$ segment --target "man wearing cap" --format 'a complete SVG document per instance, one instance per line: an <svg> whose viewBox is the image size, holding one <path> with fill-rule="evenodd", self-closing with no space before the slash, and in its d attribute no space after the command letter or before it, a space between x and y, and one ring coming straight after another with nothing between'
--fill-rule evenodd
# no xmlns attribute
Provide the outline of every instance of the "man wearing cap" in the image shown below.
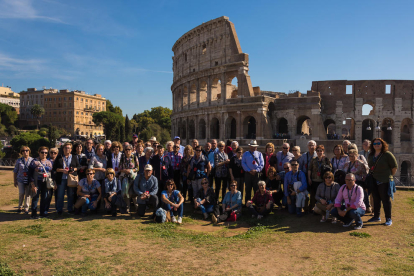
<svg viewBox="0 0 414 276"><path fill-rule="evenodd" d="M287 162L290 162L294 157L294 155L290 152L289 151L290 146L288 143L284 143L282 146L282 151L280 151L276 154L277 162L277 170L278 172L283 171L283 164Z"/></svg>
<svg viewBox="0 0 414 276"><path fill-rule="evenodd" d="M258 144L257 144L256 140L251 140L249 146L249 151L244 152L242 159L242 166L245 173L245 189L246 193L245 198L245 205L251 198L251 189L253 188L255 194L258 189L258 182L260 178L260 173L264 166L264 160L261 152L257 151Z"/></svg>
<svg viewBox="0 0 414 276"><path fill-rule="evenodd" d="M133 141L129 142L133 147L133 149L135 149L138 143L138 136L137 134L133 134L132 139L132 140Z"/></svg>
<svg viewBox="0 0 414 276"><path fill-rule="evenodd" d="M175 136L174 139L174 144L179 146L179 151L178 151L182 156L184 155L184 151L185 147L181 145L181 140L179 136Z"/></svg>
<svg viewBox="0 0 414 276"><path fill-rule="evenodd" d="M314 140L310 140L307 146L309 151L302 155L302 156L299 161L299 170L305 173L306 176L307 174L307 172L310 165L311 160L315 157L317 157L316 151L315 150L317 145L315 141Z"/></svg>
<svg viewBox="0 0 414 276"><path fill-rule="evenodd" d="M145 214L147 204L153 205L154 209L153 213L150 219L152 219L155 217L155 213L157 209L158 203L158 198L157 194L158 190L158 182L156 177L152 175L153 171L153 167L149 164L146 164L144 170L144 175L139 177L135 177L133 189L138 196L137 199L138 206L138 210L137 212L140 217L144 216Z"/></svg>

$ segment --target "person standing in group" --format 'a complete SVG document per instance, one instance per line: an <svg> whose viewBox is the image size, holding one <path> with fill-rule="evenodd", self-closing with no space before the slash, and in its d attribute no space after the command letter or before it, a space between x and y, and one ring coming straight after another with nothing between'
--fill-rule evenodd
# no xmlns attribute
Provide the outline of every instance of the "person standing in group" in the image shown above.
<svg viewBox="0 0 414 276"><path fill-rule="evenodd" d="M368 158L370 151L370 149L371 141L367 139L365 139L362 144L362 146L363 150L359 151L359 154L363 156L364 156L364 157L368 162Z"/></svg>
<svg viewBox="0 0 414 276"><path fill-rule="evenodd" d="M95 173L94 177L99 183L102 188L104 184L105 174L107 168L108 162L107 157L104 153L104 146L101 144L96 145L95 154L90 160L87 168L94 169Z"/></svg>
<svg viewBox="0 0 414 276"><path fill-rule="evenodd" d="M51 193L48 188L46 182L46 178L50 177L52 166L51 161L47 160L48 148L43 146L38 149L39 157L32 160L29 166L28 171L28 179L30 184L32 195L33 195L31 207L31 219L37 219L37 209L39 198L40 196L40 217L47 217L46 206L48 201L48 197Z"/></svg>
<svg viewBox="0 0 414 276"><path fill-rule="evenodd" d="M173 152L173 148L174 144L173 141L168 141L166 144L166 150L165 155L167 155Z"/></svg>
<svg viewBox="0 0 414 276"><path fill-rule="evenodd" d="M31 199L31 195L29 181L29 167L33 159L30 155L30 148L26 146L22 146L20 149L21 158L16 161L15 166L13 171L14 175L14 186L18 188L19 194L18 213L22 212L23 207L25 214L28 214Z"/></svg>
<svg viewBox="0 0 414 276"><path fill-rule="evenodd" d="M158 184L160 187L164 187L167 180L172 179L173 177L173 173L171 170L171 161L169 157L170 156L164 156L164 147L160 144L158 144L157 147L156 155L153 155L150 160L150 164L152 165L153 169L153 175L157 178ZM160 199L161 197L162 189L158 189L158 193L157 195Z"/></svg>
<svg viewBox="0 0 414 276"><path fill-rule="evenodd" d="M229 167L229 171L231 182L236 180L237 184L237 190L241 192L243 198L244 184L245 173L242 164L243 149L242 147L238 147L236 151L236 153L230 160ZM234 140L233 143L235 142Z"/></svg>
<svg viewBox="0 0 414 276"><path fill-rule="evenodd" d="M132 145L133 149L137 149L136 148L139 142L138 140L138 136L137 134L133 134L132 136L132 140L128 143L131 145Z"/></svg>
<svg viewBox="0 0 414 276"><path fill-rule="evenodd" d="M174 140L174 145L178 146L179 148L178 152L182 155L184 154L184 151L185 147L181 145L181 140L179 136L175 136L173 142ZM178 184L176 183L175 183L176 185Z"/></svg>
<svg viewBox="0 0 414 276"><path fill-rule="evenodd" d="M108 161L107 168L111 168L114 170L115 174L114 176L117 178L119 177L120 171L120 164L122 157L122 149L123 151L122 145L120 142L116 141L114 141L111 146L111 153L109 156Z"/></svg>
<svg viewBox="0 0 414 276"><path fill-rule="evenodd" d="M111 140L106 140L104 143L104 150L103 154L107 156L108 160L109 159L112 152L111 149L111 144L112 144Z"/></svg>
<svg viewBox="0 0 414 276"><path fill-rule="evenodd" d="M152 156L153 156L154 150L152 147L146 147L144 150L145 155L141 157L138 159L139 163L139 174L144 174L144 171L145 165L150 164Z"/></svg>
<svg viewBox="0 0 414 276"><path fill-rule="evenodd" d="M88 164L90 160L95 154L95 148L94 150L93 145L94 143L92 139L87 139L86 142L86 146L84 150L84 152L87 158Z"/></svg>
<svg viewBox="0 0 414 276"><path fill-rule="evenodd" d="M374 203L374 216L367 222L380 222L381 220L380 216L381 204L382 203L384 209L386 221L384 226L391 226L392 222L391 211L392 211L391 198L393 199L395 189L394 176L398 168L398 164L395 157L388 149L388 145L382 138L375 138L372 142L368 159L369 166L373 179L371 186Z"/></svg>
<svg viewBox="0 0 414 276"><path fill-rule="evenodd" d="M198 192L202 187L201 183L203 179L208 177L211 172L211 166L207 158L202 153L202 146L197 146L195 150L195 155L190 161L187 170L187 184L191 184L193 192L193 196L196 196ZM193 200L190 198L191 202Z"/></svg>
<svg viewBox="0 0 414 276"><path fill-rule="evenodd" d="M315 150L317 145L315 141L314 140L310 140L307 145L308 149L308 152L304 153L299 161L299 170L305 173L305 175L307 175L310 164L310 163L314 157L315 158L317 155Z"/></svg>
<svg viewBox="0 0 414 276"><path fill-rule="evenodd" d="M133 189L133 184L138 172L140 167L138 159L136 155L132 154L133 147L129 143L124 149L124 153L121 159L120 165L119 169L120 173L119 179L121 184L122 196L127 206L126 212L130 212L131 196L134 205L137 209L137 198L135 194L134 196Z"/></svg>
<svg viewBox="0 0 414 276"><path fill-rule="evenodd" d="M334 157L331 159L332 169L334 173L338 170L344 170L344 167L347 162L349 162L349 158L348 157L344 152L342 146L343 145L337 144L339 145L335 145L333 150L334 154Z"/></svg>
<svg viewBox="0 0 414 276"><path fill-rule="evenodd" d="M136 144L135 150L135 154L137 157L138 158L139 158L145 155L144 150L144 145L141 143L137 143L139 144Z"/></svg>
<svg viewBox="0 0 414 276"><path fill-rule="evenodd" d="M227 191L228 185L227 181L228 177L228 165L230 161L227 154L225 152L225 144L223 140L218 143L218 147L219 151L215 153L214 157L215 177L215 188L216 198L219 198L220 190L221 188L222 190L222 197L220 198L224 199L224 197Z"/></svg>
<svg viewBox="0 0 414 276"><path fill-rule="evenodd" d="M215 175L215 170L214 157L216 152L217 154L218 150L217 145L217 141L216 139L212 139L210 143L211 147L208 151L207 154L209 161L211 165L211 173L208 178L209 180L209 186L213 188L213 184Z"/></svg>
<svg viewBox="0 0 414 276"><path fill-rule="evenodd" d="M275 153L275 147L273 143L267 143L265 147L264 163L264 167L262 171L262 179L265 180L266 180L268 176L267 173L269 169L269 167L272 167L277 168L277 159Z"/></svg>
<svg viewBox="0 0 414 276"><path fill-rule="evenodd" d="M299 146L295 146L293 147L292 148L292 153L294 156L295 157L291 160L297 160L300 165L301 157L302 157L301 153L300 148Z"/></svg>
<svg viewBox="0 0 414 276"><path fill-rule="evenodd" d="M343 150L346 155L348 155L348 146L352 143L348 140L344 140L342 144Z"/></svg>
<svg viewBox="0 0 414 276"><path fill-rule="evenodd" d="M171 160L171 164L173 169L173 175L174 183L179 186L181 186L180 181L181 183L181 163L183 156L179 151L181 146L173 144L173 152L169 152L168 155L169 156Z"/></svg>
<svg viewBox="0 0 414 276"><path fill-rule="evenodd" d="M322 178L328 167L332 170L331 164L329 160L324 154L325 150L324 145L318 145L316 148L317 157L313 158L310 164L308 172L308 184L310 196L309 208L308 210L311 214L315 205L316 201L315 197L317 188L319 184L323 182Z"/></svg>
<svg viewBox="0 0 414 276"><path fill-rule="evenodd" d="M189 194L189 200L192 201L193 193L191 185L189 186L188 181L187 183L188 168L189 164L192 159L194 155L194 151L195 147L193 148L192 146L188 145L185 147L183 159L181 159L180 170L181 177L182 181L182 189L181 191L185 201L187 194L187 190ZM197 144L198 143L193 143L193 145ZM199 142L196 140L195 140L195 141Z"/></svg>
<svg viewBox="0 0 414 276"><path fill-rule="evenodd" d="M63 147L63 155L59 155L55 161L53 166L54 178L56 182L57 186L57 200L56 209L59 215L61 215L63 211L65 190L67 194L67 210L69 214L74 214L74 194L76 191L76 187L68 187L68 175L72 174L76 177L80 167L79 162L77 158L73 158L72 151L72 143L65 143Z"/></svg>
<svg viewBox="0 0 414 276"><path fill-rule="evenodd" d="M47 197L46 206L46 214L49 212L50 206L51 201L54 194L55 200L55 207L57 203L57 188L56 183L53 178L53 180L55 184L55 188L53 189L49 189L48 192L49 193ZM57 158L59 151L57 148L50 148L49 151L49 155L48 159L51 163L53 168L54 163ZM76 191L74 194L74 202L76 202Z"/></svg>
<svg viewBox="0 0 414 276"><path fill-rule="evenodd" d="M294 155L293 154L289 152L290 147L289 143L284 143L282 146L282 151L280 151L276 154L277 164L277 171L283 171L283 164L287 162L290 162L294 157Z"/></svg>
<svg viewBox="0 0 414 276"><path fill-rule="evenodd" d="M264 163L263 156L261 152L257 151L258 146L256 140L251 140L249 144L249 151L245 152L242 158L242 165L243 169L246 173L245 174L245 186L246 194L244 199L245 205L251 198L251 193L252 187L255 194L258 189L258 182L260 178L260 174L264 167Z"/></svg>

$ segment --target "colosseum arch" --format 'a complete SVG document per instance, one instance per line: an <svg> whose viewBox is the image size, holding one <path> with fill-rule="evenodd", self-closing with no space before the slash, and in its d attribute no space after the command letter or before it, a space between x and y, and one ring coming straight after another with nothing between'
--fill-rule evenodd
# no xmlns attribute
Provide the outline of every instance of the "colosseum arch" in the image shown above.
<svg viewBox="0 0 414 276"><path fill-rule="evenodd" d="M270 102L267 109L267 116L269 120L269 122L271 129L271 138L277 132L276 129L276 122L277 120L275 110L276 112L276 108L274 102Z"/></svg>
<svg viewBox="0 0 414 276"><path fill-rule="evenodd" d="M352 117L348 117L341 123L343 124L342 126L343 132L342 130L342 135L344 139L354 140L355 138L355 121ZM345 128L348 131L344 131ZM346 134L344 133L347 132Z"/></svg>
<svg viewBox="0 0 414 276"><path fill-rule="evenodd" d="M199 93L200 101L200 105L207 105L207 83L206 81L202 81L200 84Z"/></svg>
<svg viewBox="0 0 414 276"><path fill-rule="evenodd" d="M214 117L211 119L210 126L210 139L220 139L220 123L218 119Z"/></svg>
<svg viewBox="0 0 414 276"><path fill-rule="evenodd" d="M199 121L198 132L198 137L196 138L201 139L206 139L206 123L204 119L200 119Z"/></svg>
<svg viewBox="0 0 414 276"><path fill-rule="evenodd" d="M188 124L188 139L195 139L195 124L194 120L191 119Z"/></svg>
<svg viewBox="0 0 414 276"><path fill-rule="evenodd" d="M180 138L183 140L187 139L187 124L185 120L183 122L182 120L181 127L181 133Z"/></svg>
<svg viewBox="0 0 414 276"><path fill-rule="evenodd" d="M243 121L243 134L244 138L249 139L256 139L256 121L255 117L251 116L246 116L244 120Z"/></svg>
<svg viewBox="0 0 414 276"><path fill-rule="evenodd" d="M194 84L191 85L190 94L190 106L196 105L197 99L197 86Z"/></svg>
<svg viewBox="0 0 414 276"><path fill-rule="evenodd" d="M226 121L226 133L225 138L228 139L236 139L236 135L237 126L235 117L229 116Z"/></svg>
<svg viewBox="0 0 414 276"><path fill-rule="evenodd" d="M374 115L375 113L375 104L371 103L372 102L369 102L365 103L362 107L362 114L363 116L370 115Z"/></svg>
<svg viewBox="0 0 414 276"><path fill-rule="evenodd" d="M218 104L221 98L221 83L220 79L216 78L215 78L212 83L211 88L211 103L214 104Z"/></svg>
<svg viewBox="0 0 414 276"><path fill-rule="evenodd" d="M183 107L187 107L188 105L188 89L185 85L183 89L182 100L182 105Z"/></svg>
<svg viewBox="0 0 414 276"><path fill-rule="evenodd" d="M230 75L232 76L228 77L226 85L226 97L227 99L232 98L237 98L238 94L238 84L237 75Z"/></svg>
<svg viewBox="0 0 414 276"><path fill-rule="evenodd" d="M393 144L393 138L394 124L394 120L391 118L384 118L381 125L381 138L387 142L389 144Z"/></svg>
<svg viewBox="0 0 414 276"><path fill-rule="evenodd" d="M328 135L328 139L330 139L331 135L337 134L336 133L336 124L334 120L332 119L326 119L324 122L324 126L326 134Z"/></svg>
<svg viewBox="0 0 414 276"><path fill-rule="evenodd" d="M374 136L376 125L375 121L371 119L366 119L362 121L362 137L361 141L363 141L366 139L370 140L371 142L374 137Z"/></svg>
<svg viewBox="0 0 414 276"><path fill-rule="evenodd" d="M401 141L411 141L411 135L413 131L413 120L410 118L406 118L402 120L400 129L401 133L400 138Z"/></svg>
<svg viewBox="0 0 414 276"><path fill-rule="evenodd" d="M286 118L282 117L280 119L279 117L278 126L278 133L281 134L288 134L289 130L288 132L288 122Z"/></svg>
<svg viewBox="0 0 414 276"><path fill-rule="evenodd" d="M409 161L404 161L401 163L400 176L400 182L404 185L411 185L411 162Z"/></svg>
<svg viewBox="0 0 414 276"><path fill-rule="evenodd" d="M302 134L307 135L311 135L311 121L309 117L304 115L302 116L300 116L297 120L297 134L300 135Z"/></svg>

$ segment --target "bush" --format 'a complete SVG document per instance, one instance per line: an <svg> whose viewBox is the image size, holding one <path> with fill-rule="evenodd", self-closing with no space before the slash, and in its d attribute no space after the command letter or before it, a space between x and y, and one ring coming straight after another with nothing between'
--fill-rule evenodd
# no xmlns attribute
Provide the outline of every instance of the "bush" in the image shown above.
<svg viewBox="0 0 414 276"><path fill-rule="evenodd" d="M37 152L40 146L45 146L49 147L49 140L46 139L40 136L39 134L30 132L24 132L26 133L21 133L13 138L10 142L12 146L14 151L19 152L21 147L24 146L28 146L31 150L32 156L37 158L38 154Z"/></svg>

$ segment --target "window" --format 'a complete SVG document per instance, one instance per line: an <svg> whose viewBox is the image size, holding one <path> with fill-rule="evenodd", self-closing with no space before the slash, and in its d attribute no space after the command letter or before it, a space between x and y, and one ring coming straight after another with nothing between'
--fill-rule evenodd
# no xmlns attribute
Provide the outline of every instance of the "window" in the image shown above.
<svg viewBox="0 0 414 276"><path fill-rule="evenodd" d="M88 99L86 99L85 102L88 102Z"/></svg>
<svg viewBox="0 0 414 276"><path fill-rule="evenodd" d="M76 101L80 100L78 99L80 98L76 97Z"/></svg>
<svg viewBox="0 0 414 276"><path fill-rule="evenodd" d="M83 102L83 98L81 98L81 102Z"/></svg>
<svg viewBox="0 0 414 276"><path fill-rule="evenodd" d="M346 93L347 95L352 94L353 86L354 85L346 85Z"/></svg>
<svg viewBox="0 0 414 276"><path fill-rule="evenodd" d="M64 101L66 101L66 97L64 97Z"/></svg>
<svg viewBox="0 0 414 276"><path fill-rule="evenodd" d="M61 101L61 98L57 99L60 101Z"/></svg>
<svg viewBox="0 0 414 276"><path fill-rule="evenodd" d="M385 88L385 94L391 94L391 85L386 85Z"/></svg>
<svg viewBox="0 0 414 276"><path fill-rule="evenodd" d="M72 97L69 97L69 100L72 100Z"/></svg>
<svg viewBox="0 0 414 276"><path fill-rule="evenodd" d="M202 49L202 54L204 55L206 52L206 44L203 44Z"/></svg>

